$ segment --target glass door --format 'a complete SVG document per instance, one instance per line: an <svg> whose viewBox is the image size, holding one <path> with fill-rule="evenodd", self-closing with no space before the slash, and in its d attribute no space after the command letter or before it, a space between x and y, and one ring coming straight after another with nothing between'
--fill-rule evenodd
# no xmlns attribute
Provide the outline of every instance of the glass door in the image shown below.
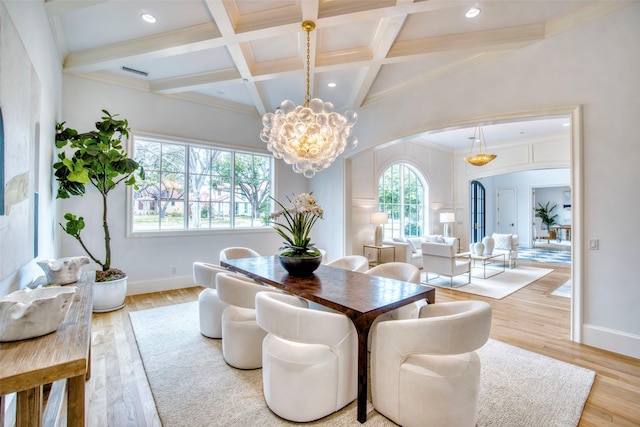
<svg viewBox="0 0 640 427"><path fill-rule="evenodd" d="M474 243L482 241L483 237L485 237L486 215L486 199L484 186L479 182L474 180L470 184L470 224L471 228L470 233L470 243Z"/></svg>

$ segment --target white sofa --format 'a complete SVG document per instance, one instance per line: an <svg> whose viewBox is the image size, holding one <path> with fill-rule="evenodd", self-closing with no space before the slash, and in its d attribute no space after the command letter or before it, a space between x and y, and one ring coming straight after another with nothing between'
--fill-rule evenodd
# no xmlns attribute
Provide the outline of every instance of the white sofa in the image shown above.
<svg viewBox="0 0 640 427"><path fill-rule="evenodd" d="M512 268L516 266L516 260L518 256L519 236L515 234L503 234L493 233L492 236L495 242L493 253L498 254L502 253L505 254L505 260L509 262L509 267Z"/></svg>
<svg viewBox="0 0 640 427"><path fill-rule="evenodd" d="M421 269L423 268L422 247L422 243L426 242L437 243L446 243L454 246L454 253L458 253L458 239L455 237L444 237L440 235L428 235L423 237L406 238L394 238L394 240L387 240L383 241L383 245L391 245L395 247L395 261L400 262L406 262L412 264Z"/></svg>

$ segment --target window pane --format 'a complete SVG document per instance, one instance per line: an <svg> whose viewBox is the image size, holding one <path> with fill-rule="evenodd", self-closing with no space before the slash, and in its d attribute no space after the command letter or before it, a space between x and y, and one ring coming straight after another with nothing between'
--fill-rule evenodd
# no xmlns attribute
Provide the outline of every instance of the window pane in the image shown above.
<svg viewBox="0 0 640 427"><path fill-rule="evenodd" d="M238 153L235 157L235 163L234 167L235 175L235 200L234 219L236 227L253 227L266 225L266 217L268 214L268 196L270 195L271 187L270 171L271 161L267 156L263 156L243 153L243 154Z"/></svg>
<svg viewBox="0 0 640 427"><path fill-rule="evenodd" d="M402 164L395 164L386 169L380 178L378 190L379 202L379 210L389 214L389 223L384 226L384 239L401 236L408 237L421 236L425 234L425 215L424 202L426 195L423 181L410 166Z"/></svg>
<svg viewBox="0 0 640 427"><path fill-rule="evenodd" d="M210 229L219 229L237 227L263 227L269 210L268 198L272 187L272 161L270 156L247 153L238 153L206 146L164 141L158 139L138 137L134 141L135 158L142 163L147 177L139 183L139 189L134 191L131 209L133 216L132 231L162 231Z"/></svg>
<svg viewBox="0 0 640 427"><path fill-rule="evenodd" d="M181 174L168 172L161 175L160 219L160 228L167 230L183 229L185 225L184 215L185 211L184 195L185 193L185 174Z"/></svg>

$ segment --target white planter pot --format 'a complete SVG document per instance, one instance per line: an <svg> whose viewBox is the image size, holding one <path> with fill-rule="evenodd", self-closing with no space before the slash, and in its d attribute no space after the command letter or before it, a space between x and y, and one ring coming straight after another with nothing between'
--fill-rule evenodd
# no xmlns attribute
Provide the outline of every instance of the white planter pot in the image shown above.
<svg viewBox="0 0 640 427"><path fill-rule="evenodd" d="M105 282L95 282L93 288L93 312L107 312L116 310L123 307L127 291L127 276L126 278Z"/></svg>

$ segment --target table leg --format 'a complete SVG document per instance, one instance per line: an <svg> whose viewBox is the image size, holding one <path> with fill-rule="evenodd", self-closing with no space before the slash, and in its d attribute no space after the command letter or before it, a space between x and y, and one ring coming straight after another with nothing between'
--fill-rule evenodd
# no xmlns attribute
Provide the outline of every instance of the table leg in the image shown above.
<svg viewBox="0 0 640 427"><path fill-rule="evenodd" d="M43 388L42 385L18 392L17 395L16 427L21 427L40 426L42 422L43 400Z"/></svg>
<svg viewBox="0 0 640 427"><path fill-rule="evenodd" d="M361 326L355 324L358 334L358 384L357 407L357 418L360 423L365 423L367 419L367 414L366 410L367 406L368 365L368 334L371 325Z"/></svg>
<svg viewBox="0 0 640 427"><path fill-rule="evenodd" d="M85 373L68 379L67 394L67 426L80 427L84 427L85 423Z"/></svg>

